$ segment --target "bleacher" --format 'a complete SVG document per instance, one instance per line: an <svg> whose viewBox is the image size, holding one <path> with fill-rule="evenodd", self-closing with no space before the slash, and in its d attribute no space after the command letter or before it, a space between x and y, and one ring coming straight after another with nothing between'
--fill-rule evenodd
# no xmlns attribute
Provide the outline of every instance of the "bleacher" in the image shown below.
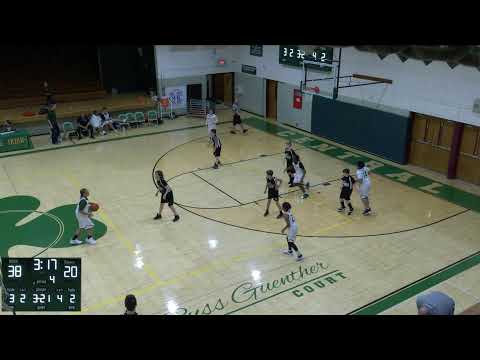
<svg viewBox="0 0 480 360"><path fill-rule="evenodd" d="M97 99L105 97L107 93L104 89L102 89L98 81L93 82L77 84L72 83L53 87L54 98L57 103L61 103L79 101ZM45 96L39 95L41 92L41 88L37 88L36 94L33 94L32 88L19 88L13 89L8 89L9 93L10 94L0 93L0 109L6 109L30 106L39 106L45 103Z"/></svg>
<svg viewBox="0 0 480 360"><path fill-rule="evenodd" d="M48 81L51 90L57 103L61 103L96 99L105 97L106 92L101 85L95 61L95 49L72 46L61 50L54 46L42 46L34 51L28 48L24 48L20 46L5 49L6 54L0 60L0 109L8 109L24 107L37 107L46 102L43 93L43 82Z"/></svg>

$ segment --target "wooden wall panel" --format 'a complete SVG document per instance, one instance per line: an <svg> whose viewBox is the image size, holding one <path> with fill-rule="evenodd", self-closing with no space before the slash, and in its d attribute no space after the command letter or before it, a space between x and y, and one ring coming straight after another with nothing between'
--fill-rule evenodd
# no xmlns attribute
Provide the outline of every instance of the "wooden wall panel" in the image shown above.
<svg viewBox="0 0 480 360"><path fill-rule="evenodd" d="M479 155L480 137L480 128L470 125L465 125L460 149L461 153L472 155Z"/></svg>
<svg viewBox="0 0 480 360"><path fill-rule="evenodd" d="M454 126L454 123L446 120L422 114L414 114L413 118L412 133L412 140L410 148L410 156L409 161L413 164L425 168L439 172L443 174L447 174L448 168L448 163L450 155L450 149Z"/></svg>
<svg viewBox="0 0 480 360"><path fill-rule="evenodd" d="M461 154L458 161L457 172L457 177L465 181L475 184L480 185L480 157L474 157L466 155Z"/></svg>

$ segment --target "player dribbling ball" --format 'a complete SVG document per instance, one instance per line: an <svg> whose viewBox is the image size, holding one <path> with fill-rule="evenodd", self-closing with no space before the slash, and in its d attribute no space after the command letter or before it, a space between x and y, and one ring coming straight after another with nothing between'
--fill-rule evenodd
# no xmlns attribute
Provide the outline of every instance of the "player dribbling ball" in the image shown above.
<svg viewBox="0 0 480 360"><path fill-rule="evenodd" d="M87 237L86 242L91 245L95 245L96 241L93 237L94 224L91 219L92 215L92 209L90 205L94 203L89 203L88 196L90 196L89 190L83 187L80 191L80 199L76 207L75 212L76 217L78 222L78 228L75 233L73 237L70 241L70 244L75 245L79 245L83 242L77 238L83 230L87 232Z"/></svg>

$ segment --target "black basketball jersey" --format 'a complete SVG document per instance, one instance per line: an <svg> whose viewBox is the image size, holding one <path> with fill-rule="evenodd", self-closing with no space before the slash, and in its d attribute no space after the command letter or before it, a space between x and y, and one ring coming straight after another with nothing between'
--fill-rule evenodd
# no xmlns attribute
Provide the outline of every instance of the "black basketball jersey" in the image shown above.
<svg viewBox="0 0 480 360"><path fill-rule="evenodd" d="M292 149L288 150L285 150L285 158L287 162L288 165L290 165L292 164L294 159L298 158L298 157L294 150Z"/></svg>
<svg viewBox="0 0 480 360"><path fill-rule="evenodd" d="M353 184L355 183L355 179L352 176L348 175L349 176L343 176L341 180L342 182L342 190L353 190Z"/></svg>
<svg viewBox="0 0 480 360"><path fill-rule="evenodd" d="M212 136L212 140L216 149L221 148L222 144L220 140L216 134Z"/></svg>
<svg viewBox="0 0 480 360"><path fill-rule="evenodd" d="M270 178L272 179L267 178L266 181L267 179L267 185L268 189L273 190L275 190L276 184L277 179L274 177Z"/></svg>
<svg viewBox="0 0 480 360"><path fill-rule="evenodd" d="M160 180L157 180L157 184L161 193L165 195L166 189L168 185L165 179L161 178Z"/></svg>

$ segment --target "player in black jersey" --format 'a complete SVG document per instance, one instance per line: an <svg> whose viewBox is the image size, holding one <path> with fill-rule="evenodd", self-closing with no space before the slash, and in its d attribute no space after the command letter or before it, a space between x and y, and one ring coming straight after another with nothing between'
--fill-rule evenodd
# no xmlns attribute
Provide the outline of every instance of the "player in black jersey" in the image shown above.
<svg viewBox="0 0 480 360"><path fill-rule="evenodd" d="M354 209L353 208L351 204L350 198L353 190L353 186L355 182L355 180L350 174L350 172L348 168L347 168L343 170L343 175L341 179L342 183L340 198L340 203L341 207L337 209L339 210L337 211L342 212L346 209L344 201L346 201L349 208L348 215L351 215Z"/></svg>
<svg viewBox="0 0 480 360"><path fill-rule="evenodd" d="M155 173L155 179L157 184L158 190L155 196L156 196L160 193L162 194L160 206L159 211L153 220L161 219L162 218L161 214L165 203L167 203L174 215L173 221L175 222L179 220L179 216L176 211L174 207L174 198L172 190L164 178L163 172L158 169Z"/></svg>
<svg viewBox="0 0 480 360"><path fill-rule="evenodd" d="M264 216L268 216L270 204L272 199L274 200L277 206L279 211L278 219L282 217L282 210L279 201L279 189L283 180L277 178L273 176L273 170L266 170L266 185L264 193L268 192L268 197L266 209Z"/></svg>
<svg viewBox="0 0 480 360"><path fill-rule="evenodd" d="M289 176L289 187L293 187L294 173L293 166L293 162L295 158L298 158L298 156L293 149L292 141L288 141L286 145L284 153L285 153L285 157L286 165L284 172L287 172Z"/></svg>
<svg viewBox="0 0 480 360"><path fill-rule="evenodd" d="M215 156L215 162L213 167L214 169L218 169L218 165L221 165L220 158L222 144L216 133L216 129L212 129L211 132L211 142L213 143L214 151L213 155Z"/></svg>

